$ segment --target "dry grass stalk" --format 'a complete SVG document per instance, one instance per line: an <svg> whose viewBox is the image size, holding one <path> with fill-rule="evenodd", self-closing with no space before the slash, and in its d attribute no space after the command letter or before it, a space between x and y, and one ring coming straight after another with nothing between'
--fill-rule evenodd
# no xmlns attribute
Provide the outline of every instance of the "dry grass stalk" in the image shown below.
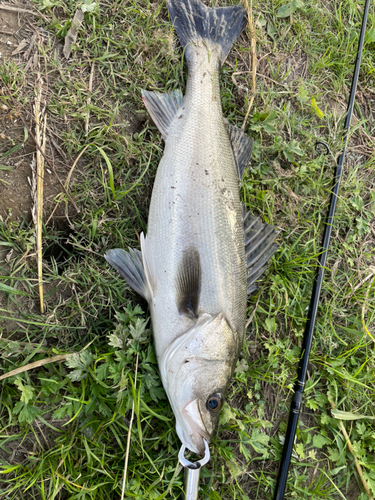
<svg viewBox="0 0 375 500"><path fill-rule="evenodd" d="M90 94L89 96L87 99L87 115L85 123L85 133L86 137L88 135L89 127L89 123L90 113L89 106L91 103L91 96ZM91 95L92 91L93 81L94 73L94 69L95 63L93 62L91 67L91 71L89 81L89 86L88 90Z"/></svg>
<svg viewBox="0 0 375 500"><path fill-rule="evenodd" d="M369 499L370 500L374 500L372 495L369 489L366 481L363 475L362 469L360 464L356 456L351 442L349 436L346 431L345 427L342 421L343 420L339 420L339 425L342 432L345 438L347 445L349 449L354 458L356 468L360 478L365 491ZM335 405L332 400L330 402L331 406L334 411L335 409Z"/></svg>
<svg viewBox="0 0 375 500"><path fill-rule="evenodd" d="M375 342L375 338L373 336L370 332L366 325L365 318L366 309L369 292L369 291L374 283L375 280L373 280L369 285L366 291L363 305L361 311L361 321L364 329L367 334L372 340L374 342ZM371 276L370 274L369 278Z"/></svg>
<svg viewBox="0 0 375 500"><path fill-rule="evenodd" d="M66 355L59 355L47 358L22 366L7 373L1 376L0 377L0 381L2 380L10 377L27 371L33 369L38 368L47 364L52 363L56 363L60 362L65 361L68 355L64 354Z"/></svg>
<svg viewBox="0 0 375 500"><path fill-rule="evenodd" d="M124 500L125 496L125 492L127 473L129 454L130 449L131 431L134 418L134 408L135 404L133 399L131 418L130 420L128 433L127 438L126 454L125 459L123 478L122 491L121 496L121 500ZM139 354L137 353L136 361L135 374L134 389L136 389L137 377L138 366Z"/></svg>
<svg viewBox="0 0 375 500"><path fill-rule="evenodd" d="M41 109L43 81L38 73L37 95L35 100L34 111L36 125L35 128L35 135L37 143L41 145L41 148L36 150L37 176L37 190L36 225L37 247L37 254L38 276L39 285L40 307L41 313L44 313L43 275L42 266L42 235L43 213L43 201L44 179L44 159L46 135L46 121L45 108Z"/></svg>
<svg viewBox="0 0 375 500"><path fill-rule="evenodd" d="M50 363L56 363L66 361L67 358L74 353L70 353L68 354L58 355L33 362L13 370L1 376L0 377L0 381L15 375L43 366ZM83 347L78 353L82 353L84 351L95 341L97 337L96 337ZM44 349L40 349L38 345L38 351L45 351ZM137 367L138 365L138 356L137 358ZM27 344L30 345L30 343Z"/></svg>
<svg viewBox="0 0 375 500"><path fill-rule="evenodd" d="M252 7L252 0L250 0L250 8L247 0L244 0L246 11L247 9L248 16L250 33L251 41L252 63L252 96L250 100L245 118L242 125L241 129L244 130L246 125L247 121L253 102L255 98L256 86L256 75L257 63L256 44L255 27L254 27Z"/></svg>
<svg viewBox="0 0 375 500"><path fill-rule="evenodd" d="M37 208L37 183L36 164L35 157L34 154L30 165L32 175L31 180L28 176L28 180L31 190L31 197L33 201L33 205L31 209L31 213L33 222L36 228L37 224L37 217L36 212Z"/></svg>
<svg viewBox="0 0 375 500"><path fill-rule="evenodd" d="M245 331L246 331L248 327L251 323L252 322L256 312L261 296L261 293L258 298L257 302L249 318L246 323L245 327Z"/></svg>

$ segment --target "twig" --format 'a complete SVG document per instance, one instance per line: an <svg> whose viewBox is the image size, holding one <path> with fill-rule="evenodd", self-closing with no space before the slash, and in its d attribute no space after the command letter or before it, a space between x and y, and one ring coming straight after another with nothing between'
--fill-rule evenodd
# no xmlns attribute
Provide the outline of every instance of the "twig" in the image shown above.
<svg viewBox="0 0 375 500"><path fill-rule="evenodd" d="M256 87L256 70L257 66L256 45L256 41L254 25L253 21L252 4L252 0L250 0L250 7L249 9L248 1L244 0L246 9L248 13L249 24L251 40L252 62L252 96L250 100L246 114L241 129L244 130L246 125L247 120L255 97Z"/></svg>
<svg viewBox="0 0 375 500"><path fill-rule="evenodd" d="M87 144L79 154L73 164L70 170L66 180L65 183L65 189L68 189L71 177L74 170L79 160L84 153L90 145L91 144ZM47 226L49 222L57 208L60 202L59 200L58 200L45 225Z"/></svg>
<svg viewBox="0 0 375 500"><path fill-rule="evenodd" d="M43 152L40 146L35 137L32 133L29 127L26 123L21 114L19 116L24 126L27 130L30 136L33 140L38 150L41 154L55 175L63 190L68 197L78 214L80 210L77 206L72 198L65 188L54 167ZM8 87L0 74L0 78L12 101L15 108L17 108L17 104L10 91Z"/></svg>
<svg viewBox="0 0 375 500"><path fill-rule="evenodd" d="M58 137L56 133L53 130L49 129L48 132L49 138L51 142L58 152L65 162L67 162L68 161L66 156L64 152L59 146L55 140L53 139L52 134Z"/></svg>
<svg viewBox="0 0 375 500"><path fill-rule="evenodd" d="M36 16L40 16L41 14L40 12L36 12L29 10L13 6L4 4L0 4L0 10L6 10L15 12L22 13L30 14Z"/></svg>
<svg viewBox="0 0 375 500"><path fill-rule="evenodd" d="M235 78L235 76L246 73L250 73L252 71L240 71L232 73L231 77L232 81L237 87L239 86ZM247 87L246 88L245 86L246 90L248 90Z"/></svg>
<svg viewBox="0 0 375 500"><path fill-rule="evenodd" d="M44 124L42 136L41 137L40 122L45 110L40 108L42 96L42 84L43 82L39 73L38 74L38 81L37 94L35 102L34 111L36 124L35 131L37 142L42 145L41 150L36 152L37 164L37 205L36 222L37 244L37 261L39 286L40 306L40 310L43 315L44 312L42 262L42 232L43 210L44 169L44 159L40 152L45 152L46 130L46 114L44 117Z"/></svg>
<svg viewBox="0 0 375 500"><path fill-rule="evenodd" d="M371 272L363 279L361 280L360 281L355 287L351 287L352 288L351 292L347 294L344 298L347 299L351 298L355 293L355 291L362 287L365 282L372 278L375 274L375 266L371 266L367 269ZM347 277L348 284L351 286L351 283L349 279Z"/></svg>
<svg viewBox="0 0 375 500"><path fill-rule="evenodd" d="M68 188L70 183L71 177L76 166L78 162L82 155L83 155L90 145L91 144L87 144L82 150L77 157L72 166L70 170L65 183L65 187Z"/></svg>
<svg viewBox="0 0 375 500"><path fill-rule="evenodd" d="M232 74L231 78L233 82L237 87L238 85L234 77L237 75L248 73L252 73L252 70L248 71L239 71ZM257 67L258 67L260 62L266 57L272 53L270 52L265 54L257 60ZM234 66L228 61L225 62L233 69L234 69ZM258 73L257 72L257 76L263 76Z"/></svg>
<svg viewBox="0 0 375 500"><path fill-rule="evenodd" d="M94 71L94 67L95 63L93 62L92 64L90 76L89 81L89 89L88 89L90 94L87 99L87 115L85 123L85 133L86 137L88 135L89 125L90 111L89 107L91 103L91 96L93 83Z"/></svg>
<svg viewBox="0 0 375 500"><path fill-rule="evenodd" d="M0 380L2 380L26 371L43 366L50 363L60 362L64 361L70 356L75 353L70 353L66 354L60 355L42 359L15 369L1 376L0 375ZM96 340L97 336L83 347L78 353L82 353L84 351ZM137 363L138 361L138 355L137 357ZM135 379L136 381L136 376Z"/></svg>
<svg viewBox="0 0 375 500"><path fill-rule="evenodd" d="M37 419L36 418L35 423L37 426L41 434L42 435L47 446L48 447L49 447L49 443L46 438L41 427L40 426Z"/></svg>
<svg viewBox="0 0 375 500"><path fill-rule="evenodd" d="M350 451L354 458L356 468L361 480L362 484L369 499L370 500L374 500L371 493L369 489L366 481L363 475L362 469L357 458L353 449L353 447L342 420L339 420L339 425L344 436L348 447ZM334 411L335 409L335 405L333 401L330 401L331 406Z"/></svg>
<svg viewBox="0 0 375 500"><path fill-rule="evenodd" d="M267 79L274 83L278 85L283 86L287 89L289 90L286 84L279 82L278 82L267 76L259 73L256 75L259 76L259 77Z"/></svg>
<svg viewBox="0 0 375 500"><path fill-rule="evenodd" d="M31 363L28 364L13 370L1 376L0 375L0 380L2 380L29 370L43 366L50 363L56 363L61 362L66 360L67 356L69 356L69 354L65 354L63 355L58 355L53 357L45 358L41 360Z"/></svg>
<svg viewBox="0 0 375 500"><path fill-rule="evenodd" d="M125 460L123 478L122 491L121 496L121 500L124 500L125 496L125 492L127 473L129 453L130 448L131 430L134 418L134 406L135 408L134 397L133 399L132 410L127 439L126 453ZM137 377L138 365L139 353L137 353L136 362L135 372L134 391L136 388Z"/></svg>

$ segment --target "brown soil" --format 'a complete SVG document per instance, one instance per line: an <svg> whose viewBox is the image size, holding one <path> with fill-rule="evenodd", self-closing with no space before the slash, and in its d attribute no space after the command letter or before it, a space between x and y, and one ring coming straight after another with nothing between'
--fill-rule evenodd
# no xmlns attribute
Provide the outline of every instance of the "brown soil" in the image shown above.
<svg viewBox="0 0 375 500"><path fill-rule="evenodd" d="M36 40L39 30L33 26L34 17L28 14L0 9L0 42L1 62L7 65L16 65L23 69L27 68L25 80L21 75L17 90L23 102L22 107L18 98L16 103L9 97L10 91L1 81L0 86L0 165L0 217L4 220L13 221L22 219L31 222L31 212L33 205L30 184L32 178L31 165L37 150L31 134L35 135L33 111L36 84L38 77L37 70L39 55ZM61 190L59 182L47 164L44 182L44 199L46 216L52 211L54 206L53 199ZM54 140L53 129L47 128L46 154L54 165L57 173L65 178L68 167L58 153L58 140ZM20 146L13 154L7 154L11 149ZM24 5L25 9L30 10L30 5Z"/></svg>
<svg viewBox="0 0 375 500"><path fill-rule="evenodd" d="M61 85L62 76L69 73L69 64L62 55L63 43L44 29L39 27L37 21L43 14L35 16L22 10L36 11L31 3L17 1L17 5L6 4L15 10L0 9L0 64L3 68L0 81L0 222L15 229L21 224L30 235L34 234L33 210L35 213L36 197L32 193L37 147L35 143L35 119L34 106L38 82L42 79L42 102L49 103L52 99L56 84ZM78 120L65 115L61 116L52 113L46 105L47 122L45 140L45 155L48 160L45 164L43 203L43 222L50 232L57 230L65 234L67 239L70 232L74 230L74 219L77 215L77 211L64 193L60 181L65 184L69 178L68 192L73 194L75 182L86 175L88 166L84 155L78 160L70 155L63 143L62 137ZM147 115L134 113L130 105L124 104L112 118L112 130L121 137L131 134L142 129ZM11 252L6 247L0 246L0 275L8 275L13 272L14 258L21 259L22 271L36 268L34 245L24 253ZM39 314L39 304L23 296L13 296L11 301L8 295L0 292L0 308L9 312L6 316L19 313ZM68 299L74 293L67 284L58 285L44 283L47 313ZM0 323L2 334L16 340L18 327L14 321L2 319ZM80 78L88 89L91 67L83 63ZM94 72L93 89L103 84ZM59 66L51 66L49 58L57 56L59 61ZM48 267L48 258L44 255L43 265ZM10 84L7 78L7 68L12 76ZM49 46L48 55L40 49ZM23 290L21 280L16 286ZM77 127L84 128L82 119Z"/></svg>

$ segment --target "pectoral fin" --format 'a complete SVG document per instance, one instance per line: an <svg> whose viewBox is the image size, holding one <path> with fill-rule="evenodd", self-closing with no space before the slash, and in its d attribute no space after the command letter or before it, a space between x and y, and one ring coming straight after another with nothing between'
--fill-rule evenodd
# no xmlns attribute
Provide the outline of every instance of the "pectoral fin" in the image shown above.
<svg viewBox="0 0 375 500"><path fill-rule="evenodd" d="M201 270L199 254L195 247L189 247L184 253L178 268L178 273L176 279L176 300L178 309L180 313L192 318L198 318L198 312L199 298L201 286Z"/></svg>
<svg viewBox="0 0 375 500"><path fill-rule="evenodd" d="M130 248L126 251L122 249L115 249L107 251L104 256L108 263L114 267L126 281L130 287L138 293L148 301L153 298L155 289L155 273L153 267L152 256L149 241L141 232L141 251Z"/></svg>
<svg viewBox="0 0 375 500"><path fill-rule="evenodd" d="M104 256L108 263L114 267L126 281L130 287L147 300L149 300L151 296L150 288L145 274L142 256L142 253L138 250L129 248L128 252L122 249L115 249L107 251Z"/></svg>

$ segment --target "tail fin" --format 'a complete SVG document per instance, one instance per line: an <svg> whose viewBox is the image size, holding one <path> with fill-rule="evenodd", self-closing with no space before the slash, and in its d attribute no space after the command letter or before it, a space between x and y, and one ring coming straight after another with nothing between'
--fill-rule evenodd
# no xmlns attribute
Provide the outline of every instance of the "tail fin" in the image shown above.
<svg viewBox="0 0 375 500"><path fill-rule="evenodd" d="M210 8L205 6L198 0L167 0L168 9L170 17L183 47L202 41L210 42L215 45L219 46L221 50L221 62L223 63L236 40L247 23L247 18L245 9L240 5L230 7L216 8Z"/></svg>

